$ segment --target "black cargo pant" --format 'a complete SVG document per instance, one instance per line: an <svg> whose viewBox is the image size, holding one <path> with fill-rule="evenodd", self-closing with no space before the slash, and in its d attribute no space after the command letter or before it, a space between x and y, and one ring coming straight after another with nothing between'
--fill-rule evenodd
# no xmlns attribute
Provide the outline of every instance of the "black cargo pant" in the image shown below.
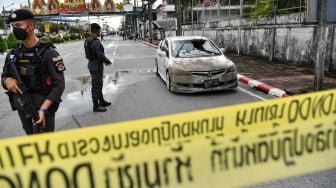
<svg viewBox="0 0 336 188"><path fill-rule="evenodd" d="M23 111L18 111L19 116L22 123L23 128L25 131L27 135L36 134L46 132L53 132L55 129L55 113L46 112L46 125L44 126L40 125L34 126L32 122L32 119L29 119L25 118L24 113Z"/></svg>
<svg viewBox="0 0 336 188"><path fill-rule="evenodd" d="M45 115L46 121L46 125L44 126L40 125L34 126L32 122L32 119L27 119L24 114L26 114L22 111L18 110L18 112L23 128L25 131L27 135L35 134L45 132L53 132L55 129L55 112L56 112L58 108L58 104L54 103L46 113ZM34 104L36 108L40 108L46 98L46 96L41 94L35 93L30 93L30 95Z"/></svg>
<svg viewBox="0 0 336 188"><path fill-rule="evenodd" d="M102 91L103 85L103 71L90 71L91 77L92 87L91 92L92 96L92 100L95 107L96 106L100 103L104 102L106 100L104 100Z"/></svg>

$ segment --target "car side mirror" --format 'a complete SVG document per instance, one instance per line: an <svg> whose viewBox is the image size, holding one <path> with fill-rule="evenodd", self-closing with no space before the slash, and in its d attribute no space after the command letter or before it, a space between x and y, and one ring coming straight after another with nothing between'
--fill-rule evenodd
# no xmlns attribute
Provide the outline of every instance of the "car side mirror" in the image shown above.
<svg viewBox="0 0 336 188"><path fill-rule="evenodd" d="M227 52L226 51L226 49L224 48L220 48L220 51L223 53Z"/></svg>

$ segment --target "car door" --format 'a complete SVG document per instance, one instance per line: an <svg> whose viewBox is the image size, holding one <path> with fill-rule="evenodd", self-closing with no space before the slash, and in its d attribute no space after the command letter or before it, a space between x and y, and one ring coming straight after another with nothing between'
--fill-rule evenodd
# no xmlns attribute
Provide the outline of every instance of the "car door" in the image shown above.
<svg viewBox="0 0 336 188"><path fill-rule="evenodd" d="M161 48L163 41L164 40L161 40L156 51L156 58L159 63L160 59L161 56L160 56L162 52L161 53Z"/></svg>
<svg viewBox="0 0 336 188"><path fill-rule="evenodd" d="M162 66L163 64L161 72L163 75L166 75L166 70L168 70L169 66L169 65L170 49L168 40L166 39L163 43L163 47L164 55L162 57Z"/></svg>
<svg viewBox="0 0 336 188"><path fill-rule="evenodd" d="M163 65L162 66L164 54L163 43L164 45L164 41L163 39L160 43L159 47L157 51L157 56L158 68L158 72L161 73L162 73Z"/></svg>
<svg viewBox="0 0 336 188"><path fill-rule="evenodd" d="M159 74L159 65L161 64L162 59L161 55L162 57L161 45L162 47L163 40L161 40L156 51L156 62L157 64L156 65L158 68L157 70Z"/></svg>

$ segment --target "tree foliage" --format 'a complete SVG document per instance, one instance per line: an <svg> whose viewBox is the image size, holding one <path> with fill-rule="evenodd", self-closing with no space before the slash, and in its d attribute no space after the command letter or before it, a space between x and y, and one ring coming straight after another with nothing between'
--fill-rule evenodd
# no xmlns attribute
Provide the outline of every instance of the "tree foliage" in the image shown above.
<svg viewBox="0 0 336 188"><path fill-rule="evenodd" d="M256 19L260 19L258 18L270 16L273 14L273 7L275 0L258 0L258 2L257 6L253 12L252 11L251 18Z"/></svg>
<svg viewBox="0 0 336 188"><path fill-rule="evenodd" d="M58 33L58 32L61 28L60 24L52 22L43 21L42 23L41 21L40 30L40 31L45 32L46 32L45 27L45 25L49 25L50 33Z"/></svg>
<svg viewBox="0 0 336 188"><path fill-rule="evenodd" d="M18 40L16 38L13 33L10 33L6 41L7 45L9 49L13 48L17 46Z"/></svg>
<svg viewBox="0 0 336 188"><path fill-rule="evenodd" d="M270 16L274 14L283 14L295 12L299 12L301 10L300 7L300 6L304 6L302 0L280 0L282 1L276 0L257 0L257 5L253 12L252 13L251 17L254 19L258 19L262 17L265 17ZM254 5L256 4L256 0L254 0Z"/></svg>
<svg viewBox="0 0 336 188"><path fill-rule="evenodd" d="M60 29L61 28L59 24L51 22L50 23L50 32L53 33L58 33L58 32Z"/></svg>
<svg viewBox="0 0 336 188"><path fill-rule="evenodd" d="M0 53L2 53L7 52L5 51L9 48L8 47L6 43L2 37L0 35Z"/></svg>
<svg viewBox="0 0 336 188"><path fill-rule="evenodd" d="M4 18L1 14L0 17L0 28L4 28Z"/></svg>
<svg viewBox="0 0 336 188"><path fill-rule="evenodd" d="M193 3L193 6L195 6L199 4L200 2L200 0L180 0L181 2L181 8L182 10L186 10L190 8L191 2ZM175 4L176 2L176 0L173 0L172 3Z"/></svg>
<svg viewBox="0 0 336 188"><path fill-rule="evenodd" d="M70 29L70 33L74 33L81 34L85 32L84 29L83 29L79 27L70 26L69 31Z"/></svg>

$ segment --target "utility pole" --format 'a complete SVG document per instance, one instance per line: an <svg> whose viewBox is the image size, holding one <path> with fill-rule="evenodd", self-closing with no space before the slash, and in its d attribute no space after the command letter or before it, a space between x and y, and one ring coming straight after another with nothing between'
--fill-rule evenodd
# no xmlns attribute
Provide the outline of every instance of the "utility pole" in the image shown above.
<svg viewBox="0 0 336 188"><path fill-rule="evenodd" d="M319 0L318 3L318 9L317 13L318 23L317 31L316 36L317 34L316 41L317 45L316 46L316 54L314 70L314 89L315 91L319 91L321 90L323 86L324 70L325 68L324 61L326 54L326 43L325 39L326 31L325 27L326 7L326 0Z"/></svg>
<svg viewBox="0 0 336 188"><path fill-rule="evenodd" d="M244 14L243 11L244 0L240 0L240 17L242 18Z"/></svg>
<svg viewBox="0 0 336 188"><path fill-rule="evenodd" d="M176 36L182 36L182 32L181 19L181 1L179 0L175 0L176 17L177 21L177 25Z"/></svg>
<svg viewBox="0 0 336 188"><path fill-rule="evenodd" d="M269 56L269 61L272 62L275 58L275 51L276 35L276 25L277 21L276 20L277 16L276 18L277 12L277 0L275 5L275 2L272 3L272 7L273 11L272 10L273 20L273 24L271 30L272 34L271 32L271 44Z"/></svg>
<svg viewBox="0 0 336 188"><path fill-rule="evenodd" d="M193 0L190 0L191 14L191 28L193 31L193 21L194 17L192 16L194 16L193 11Z"/></svg>
<svg viewBox="0 0 336 188"><path fill-rule="evenodd" d="M11 3L11 4L5 7L4 5L3 8L3 14L4 28L4 29L7 34L7 28L8 30L7 26L6 21L6 17L5 13L6 15L6 10L4 10L11 6L15 4L13 3Z"/></svg>
<svg viewBox="0 0 336 188"><path fill-rule="evenodd" d="M137 23L136 8L136 0L134 0L133 11L133 22L134 34L136 38L137 28Z"/></svg>
<svg viewBox="0 0 336 188"><path fill-rule="evenodd" d="M28 0L28 7L31 8L31 5L30 0Z"/></svg>
<svg viewBox="0 0 336 188"><path fill-rule="evenodd" d="M142 4L143 11L142 14L143 14L142 17L143 15L141 22L142 20L143 26L143 28L141 32L142 36L142 38L146 38L147 29L145 24L144 23L146 19L145 20L146 16L145 17L146 13L146 5Z"/></svg>
<svg viewBox="0 0 336 188"><path fill-rule="evenodd" d="M6 22L5 9L3 5L3 23L4 21L3 25L4 23L4 29L6 33L7 31L7 26Z"/></svg>
<svg viewBox="0 0 336 188"><path fill-rule="evenodd" d="M152 26L152 3L149 3L148 6L148 12L149 16L148 14L149 22L149 41L151 44L153 39Z"/></svg>

